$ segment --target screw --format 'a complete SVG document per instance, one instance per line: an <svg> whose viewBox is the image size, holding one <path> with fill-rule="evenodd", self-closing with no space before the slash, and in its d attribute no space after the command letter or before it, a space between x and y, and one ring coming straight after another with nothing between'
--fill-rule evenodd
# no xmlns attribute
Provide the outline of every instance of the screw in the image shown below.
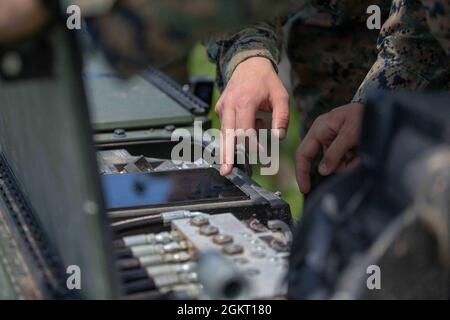
<svg viewBox="0 0 450 320"><path fill-rule="evenodd" d="M220 234L213 237L213 242L219 245L223 245L228 244L233 242L233 238L231 236L222 234Z"/></svg>
<svg viewBox="0 0 450 320"><path fill-rule="evenodd" d="M219 232L218 228L211 225L207 225L202 227L201 226L200 231L199 229L201 235L207 236L211 236L219 233Z"/></svg>
<svg viewBox="0 0 450 320"><path fill-rule="evenodd" d="M114 131L114 135L118 137L122 137L121 138L126 136L126 133L124 129L115 129Z"/></svg>
<svg viewBox="0 0 450 320"><path fill-rule="evenodd" d="M191 222L190 220L191 225L199 227L202 226L209 224L209 219L207 217L203 216L197 216L193 218L192 217Z"/></svg>

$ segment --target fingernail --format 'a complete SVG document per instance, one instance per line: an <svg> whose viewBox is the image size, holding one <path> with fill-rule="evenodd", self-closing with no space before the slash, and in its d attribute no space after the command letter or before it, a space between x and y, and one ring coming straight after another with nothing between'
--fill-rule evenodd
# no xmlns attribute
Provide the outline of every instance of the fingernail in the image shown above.
<svg viewBox="0 0 450 320"><path fill-rule="evenodd" d="M225 164L221 166L220 173L223 176L229 175L228 174L230 170L230 165L226 164Z"/></svg>
<svg viewBox="0 0 450 320"><path fill-rule="evenodd" d="M322 175L327 175L328 173L328 169L325 163L321 163L319 166L319 173Z"/></svg>
<svg viewBox="0 0 450 320"><path fill-rule="evenodd" d="M286 130L281 128L282 129L274 129L274 133L276 137L280 140L284 139L286 135Z"/></svg>

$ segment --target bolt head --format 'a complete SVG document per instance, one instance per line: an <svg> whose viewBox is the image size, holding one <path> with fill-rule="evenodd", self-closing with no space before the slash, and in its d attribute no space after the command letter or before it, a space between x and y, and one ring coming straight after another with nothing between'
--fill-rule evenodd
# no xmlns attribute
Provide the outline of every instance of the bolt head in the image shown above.
<svg viewBox="0 0 450 320"><path fill-rule="evenodd" d="M200 231L199 229L201 235L207 236L211 236L215 235L219 233L219 229L217 227L210 225L206 225L202 227L201 226Z"/></svg>
<svg viewBox="0 0 450 320"><path fill-rule="evenodd" d="M199 227L209 224L209 219L205 216L197 216L193 218L192 217L191 222L190 220L191 225Z"/></svg>
<svg viewBox="0 0 450 320"><path fill-rule="evenodd" d="M118 137L125 137L126 135L126 131L123 129L115 129L114 131L114 135Z"/></svg>
<svg viewBox="0 0 450 320"><path fill-rule="evenodd" d="M231 244L224 246L222 249L223 253L227 254L228 255L235 255L243 253L244 249L244 247L238 244Z"/></svg>
<svg viewBox="0 0 450 320"><path fill-rule="evenodd" d="M223 245L228 244L233 242L233 237L232 237L228 235L223 234L219 234L213 237L213 242L219 245Z"/></svg>

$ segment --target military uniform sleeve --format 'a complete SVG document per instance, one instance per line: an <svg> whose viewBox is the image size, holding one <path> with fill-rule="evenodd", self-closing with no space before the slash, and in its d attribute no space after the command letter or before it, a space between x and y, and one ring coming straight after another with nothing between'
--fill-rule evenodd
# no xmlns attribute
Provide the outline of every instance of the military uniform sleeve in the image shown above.
<svg viewBox="0 0 450 320"><path fill-rule="evenodd" d="M353 102L366 102L368 93L374 89L385 90L449 90L450 64L450 0L426 0L407 2L396 0L393 4L390 16L382 28L378 42L379 53L378 58L353 98Z"/></svg>
<svg viewBox="0 0 450 320"><path fill-rule="evenodd" d="M259 56L265 57L272 61L275 67L279 63L281 46L286 42L284 38L283 27L287 25L295 24L295 29L300 29L300 25L305 27L301 29L313 28L322 30L326 33L335 33L337 38L341 36L340 30L347 27L351 27L353 22L359 29L363 24L360 23L366 18L367 1L337 0L326 0L322 1L314 0L303 0L297 5L298 10L294 11L283 18L278 19L271 23L265 23L250 27L238 33L231 36L208 40L207 46L210 60L216 64L217 70L217 82L219 89L223 89L226 85L235 69L240 63L252 57ZM373 3L380 4L386 2L378 0ZM289 39L289 41L301 41L301 39ZM305 48L309 45L305 42Z"/></svg>
<svg viewBox="0 0 450 320"><path fill-rule="evenodd" d="M274 23L261 23L255 26L247 28L230 37L226 37L211 39L207 42L207 50L210 61L216 64L217 75L216 82L219 90L223 90L230 79L235 69L239 64L248 59L254 57L264 57L270 60L276 70L280 59L280 51L283 37L282 34L283 23L281 19L277 19Z"/></svg>

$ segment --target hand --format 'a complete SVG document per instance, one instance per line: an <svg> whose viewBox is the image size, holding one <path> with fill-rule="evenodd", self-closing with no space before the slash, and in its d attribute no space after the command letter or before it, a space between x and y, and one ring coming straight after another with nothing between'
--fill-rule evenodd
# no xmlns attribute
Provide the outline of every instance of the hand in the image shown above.
<svg viewBox="0 0 450 320"><path fill-rule="evenodd" d="M50 18L48 13L42 4L42 2L38 0L0 0L0 43L5 43L17 40L37 31L45 25Z"/></svg>
<svg viewBox="0 0 450 320"><path fill-rule="evenodd" d="M311 162L322 148L324 155L319 165L319 173L325 177L337 171L352 168L357 164L356 154L354 150L358 143L363 109L364 105L357 103L350 104L337 108L317 118L309 131L297 150L296 161L296 165L297 181L301 192L308 193L311 187L310 182L310 178Z"/></svg>
<svg viewBox="0 0 450 320"><path fill-rule="evenodd" d="M250 129L256 129L264 127L262 120L256 118L257 111L272 112L272 129L280 129L274 132L280 140L285 137L288 126L289 118L289 96L277 74L270 60L260 57L255 57L247 60L238 65L222 95L216 106L216 112L221 122L222 137L221 146L221 174L225 176L231 173L233 166L235 147L235 135L230 133L230 129L234 130L239 129L247 130Z"/></svg>

